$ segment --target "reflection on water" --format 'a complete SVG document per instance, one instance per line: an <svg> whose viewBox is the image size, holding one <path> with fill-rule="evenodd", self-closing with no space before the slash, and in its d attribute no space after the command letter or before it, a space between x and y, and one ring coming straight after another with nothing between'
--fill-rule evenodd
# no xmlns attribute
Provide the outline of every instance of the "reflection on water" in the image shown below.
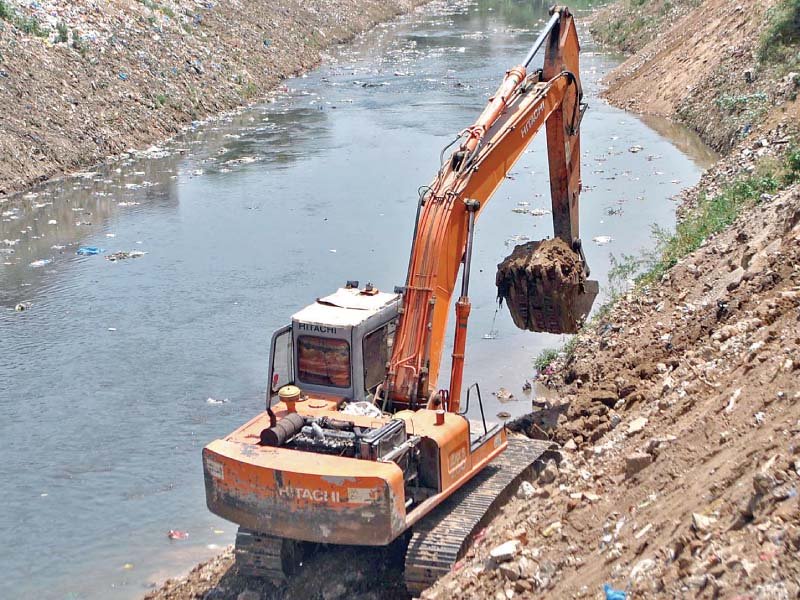
<svg viewBox="0 0 800 600"><path fill-rule="evenodd" d="M638 117L649 127L664 137L669 139L678 150L689 157L699 166L705 169L709 168L719 160L719 155L711 148L705 144L696 133L685 126L669 119L653 115L643 115Z"/></svg>
<svg viewBox="0 0 800 600"><path fill-rule="evenodd" d="M381 27L334 52L323 68L291 82L269 103L197 127L173 142L80 176L66 178L0 204L0 476L7 483L0 532L7 552L0 555L0 597L73 598L138 598L150 582L179 572L232 540L235 528L205 510L200 448L261 411L269 335L295 311L350 279L370 280L385 290L404 280L418 187L432 180L442 147L475 118L507 69L521 59L547 16L546 3L523 0L435 3L414 15ZM594 278L605 282L610 254L631 253L649 245L650 223L674 224L674 193L698 179L703 160L683 147L683 130L667 131L604 104L597 98L598 80L617 61L585 41L582 62L584 85L591 108L583 123L583 183L581 233ZM472 305L465 384L479 380L488 417L525 412L541 390L521 391L534 356L562 338L517 331L504 309L496 317L494 269L515 244L552 235L544 135L539 137L517 164L478 222L473 262ZM104 259L110 252L144 250L143 257L114 263ZM168 529L189 530L190 539L176 542L166 538ZM94 256L77 256L79 246L98 246L107 252ZM515 397L502 405L492 393L503 386Z"/></svg>

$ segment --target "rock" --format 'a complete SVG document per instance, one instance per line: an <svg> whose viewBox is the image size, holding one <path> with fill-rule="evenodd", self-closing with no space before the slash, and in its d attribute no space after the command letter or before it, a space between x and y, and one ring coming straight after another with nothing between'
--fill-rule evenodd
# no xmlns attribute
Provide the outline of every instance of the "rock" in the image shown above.
<svg viewBox="0 0 800 600"><path fill-rule="evenodd" d="M625 460L625 472L626 478L630 478L638 473L648 466L653 463L653 458L650 454L638 452L628 455Z"/></svg>
<svg viewBox="0 0 800 600"><path fill-rule="evenodd" d="M601 389L591 393L591 400L602 404L609 408L613 408L620 398L617 393L606 389Z"/></svg>
<svg viewBox="0 0 800 600"><path fill-rule="evenodd" d="M519 577L519 573L518 566L513 563L508 562L501 564L498 568L498 570L502 576L506 579L510 581L516 581Z"/></svg>
<svg viewBox="0 0 800 600"><path fill-rule="evenodd" d="M261 596L257 591L247 589L237 595L237 600L261 600Z"/></svg>
<svg viewBox="0 0 800 600"><path fill-rule="evenodd" d="M533 585L528 580L524 579L518 579L515 584L515 591L519 593L529 592L533 589Z"/></svg>
<svg viewBox="0 0 800 600"><path fill-rule="evenodd" d="M549 484L555 481L558 475L558 470L555 460L549 460L544 468L540 474L538 479L539 483L544 485Z"/></svg>
<svg viewBox="0 0 800 600"><path fill-rule="evenodd" d="M654 456L658 456L659 452L666 446L676 441L678 437L671 435L667 435L667 436L651 438L647 443L646 452Z"/></svg>
<svg viewBox="0 0 800 600"><path fill-rule="evenodd" d="M327 586L322 590L322 600L337 600L345 597L347 593L347 588L343 583L339 582ZM430 599L436 598L436 596Z"/></svg>
<svg viewBox="0 0 800 600"><path fill-rule="evenodd" d="M531 483L527 481L523 481L517 491L516 496L521 499L525 499L527 500L533 498L535 494L535 488Z"/></svg>
<svg viewBox="0 0 800 600"><path fill-rule="evenodd" d="M709 517L699 513L692 513L692 525L695 531L699 533L707 532L716 521L716 519L712 517Z"/></svg>
<svg viewBox="0 0 800 600"><path fill-rule="evenodd" d="M648 422L647 418L641 417L635 419L629 423L627 433L630 434L635 434L643 430Z"/></svg>
<svg viewBox="0 0 800 600"><path fill-rule="evenodd" d="M512 560L520 551L522 546L519 540L513 539L515 540L510 540L494 548L490 551L490 556L496 564Z"/></svg>
<svg viewBox="0 0 800 600"><path fill-rule="evenodd" d="M563 446L563 449L572 452L576 450L577 450L577 445L573 439L569 439Z"/></svg>
<svg viewBox="0 0 800 600"><path fill-rule="evenodd" d="M654 568L656 565L655 560L647 558L639 561L631 570L629 578L630 578L631 582L636 582Z"/></svg>
<svg viewBox="0 0 800 600"><path fill-rule="evenodd" d="M551 523L541 531L541 535L546 538L551 536L556 533L560 532L562 528L562 523L559 521L555 521Z"/></svg>

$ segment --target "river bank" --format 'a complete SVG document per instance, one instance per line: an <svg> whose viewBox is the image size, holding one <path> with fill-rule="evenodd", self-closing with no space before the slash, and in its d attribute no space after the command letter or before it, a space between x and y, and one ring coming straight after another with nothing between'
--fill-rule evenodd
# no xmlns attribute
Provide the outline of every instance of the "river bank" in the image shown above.
<svg viewBox="0 0 800 600"><path fill-rule="evenodd" d="M633 55L606 79L608 99L631 110L666 115L692 125L708 142L727 153L697 184L681 193L680 220L675 232L657 230L652 251L618 258L609 280L615 296L568 346L539 358L541 377L559 399L510 425L514 430L536 437L547 436L562 444L562 461L545 465L533 488L521 489L455 570L422 596L427 599L546 597L593 598L625 594L630 598L685 597L771 599L800 597L800 386L800 253L800 147L798 143L796 85L798 38L775 38L787 15L797 20L797 2L769 2L757 7L722 1L644 3L621 0L599 15L593 29ZM500 565L488 557L492 547L516 539L516 555ZM557 427L547 432L541 426L559 414Z"/></svg>
<svg viewBox="0 0 800 600"><path fill-rule="evenodd" d="M172 136L191 123L264 98L281 80L315 66L326 48L349 40L356 34L422 4L425 0L288 0L280 2L196 2L188 0L121 0L100 4L86 0L76 2L4 0L0 4L0 194L0 199L53 177L95 165L133 149L141 149Z"/></svg>

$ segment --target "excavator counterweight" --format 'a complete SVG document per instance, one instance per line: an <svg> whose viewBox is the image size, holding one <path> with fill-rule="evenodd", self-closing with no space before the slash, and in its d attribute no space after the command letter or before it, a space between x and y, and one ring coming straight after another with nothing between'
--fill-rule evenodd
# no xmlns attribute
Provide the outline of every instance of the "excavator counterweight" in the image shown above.
<svg viewBox="0 0 800 600"><path fill-rule="evenodd" d="M551 442L508 437L503 424L486 421L478 384L461 389L470 309L469 286L473 241L478 216L541 127L546 127L555 238L516 249L498 282L501 297L509 303L515 322L526 329L571 331L588 309L581 304L593 292L578 236L578 198L580 191L580 122L584 109L578 66L579 45L573 18L567 8L553 8L550 20L522 64L510 69L477 121L457 135L452 153L443 159L435 179L420 195L406 283L391 294L354 281L293 314L290 323L273 334L265 411L227 436L209 443L202 451L207 501L210 511L239 525L235 553L240 573L284 583L300 565L303 549L333 544L384 546L402 539L408 542L405 573L408 590L417 594L452 567L465 551L473 536L525 475L536 469L553 450ZM462 280L455 306L455 330L449 386L438 390L439 370L449 312L459 272ZM545 46L544 69L528 70L540 47ZM469 404L480 409L480 421L468 418Z"/></svg>

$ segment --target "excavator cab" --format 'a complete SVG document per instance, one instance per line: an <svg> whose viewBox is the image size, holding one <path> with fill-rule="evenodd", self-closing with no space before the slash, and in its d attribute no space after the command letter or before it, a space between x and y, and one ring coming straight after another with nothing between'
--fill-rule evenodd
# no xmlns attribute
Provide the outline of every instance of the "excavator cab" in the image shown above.
<svg viewBox="0 0 800 600"><path fill-rule="evenodd" d="M309 394L321 394L338 397L347 402L372 402L376 389L385 378L397 322L400 294L382 292L369 285L360 290L355 281L293 314L291 324L276 331L272 338L268 397L271 402L277 400L280 389L293 383Z"/></svg>

